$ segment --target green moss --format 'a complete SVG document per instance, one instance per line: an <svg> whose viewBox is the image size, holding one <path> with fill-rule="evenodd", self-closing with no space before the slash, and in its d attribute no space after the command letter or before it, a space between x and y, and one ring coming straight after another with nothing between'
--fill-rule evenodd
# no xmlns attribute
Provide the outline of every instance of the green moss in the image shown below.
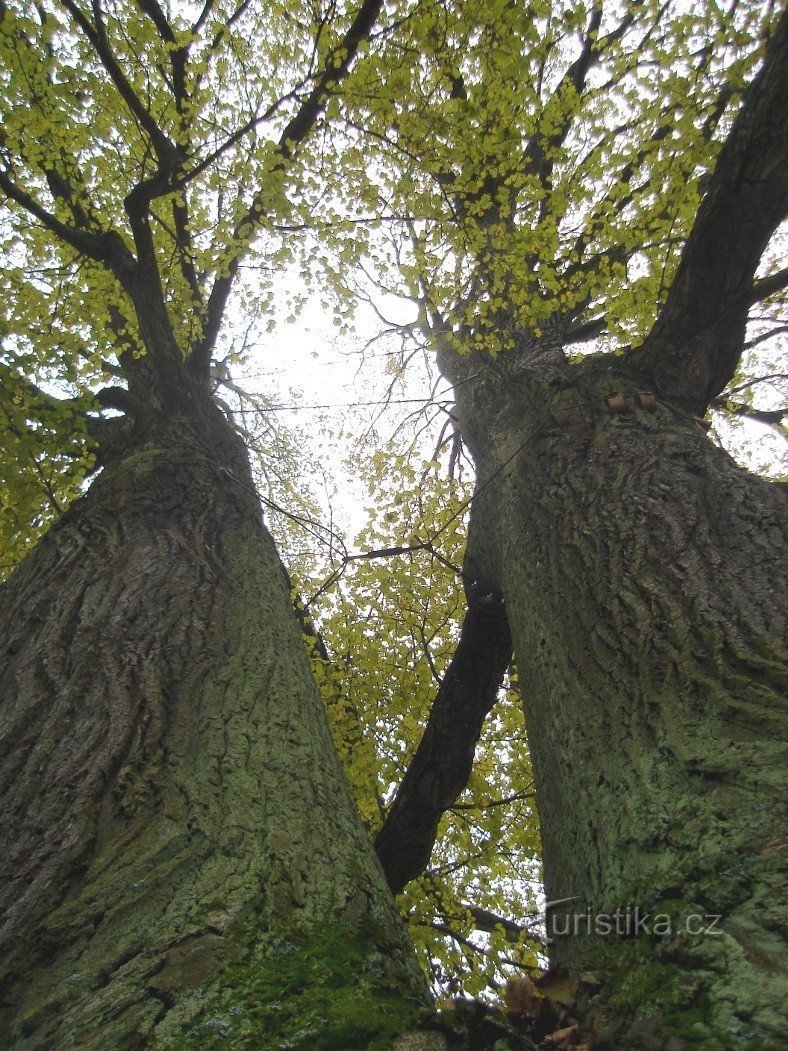
<svg viewBox="0 0 788 1051"><path fill-rule="evenodd" d="M302 1048L342 1051L355 1048L369 1048L380 1051L391 1046L396 1035L417 1024L419 1007L396 990L385 960L372 937L341 925L319 932L271 936L241 960L229 966L214 983L197 991L193 999L196 1010L185 1032L170 1035L157 1031L155 1046L173 1049L213 1048L295 1049ZM237 928L235 937L244 942L248 932Z"/></svg>
<svg viewBox="0 0 788 1051"><path fill-rule="evenodd" d="M680 1041L682 1047L717 1051L740 1050L750 1046L746 1039L720 1029L711 1020L711 1006L705 988L704 973L673 961L660 958L662 946L654 938L643 936L634 939L593 946L587 955L589 967L604 980L602 987L592 1002L603 1017L625 1019L626 1028L617 1045L623 1049L657 1046L656 1041L671 1038ZM767 1046L754 1040L751 1046Z"/></svg>

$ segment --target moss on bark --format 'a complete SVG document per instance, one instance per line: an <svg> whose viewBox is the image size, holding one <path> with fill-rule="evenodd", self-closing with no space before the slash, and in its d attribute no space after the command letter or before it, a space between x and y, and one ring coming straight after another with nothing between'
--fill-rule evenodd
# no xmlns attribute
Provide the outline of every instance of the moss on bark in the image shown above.
<svg viewBox="0 0 788 1051"><path fill-rule="evenodd" d="M635 383L616 372L616 359L587 360L571 365L556 355L552 369L512 356L513 361L451 359L460 423L475 455L482 496L474 501L472 529L485 540L487 574L503 588L523 693L542 835L546 894L571 914L610 914L629 905L654 914L683 901L686 914L719 915L716 937L680 932L633 945L618 937L556 937L550 956L576 976L601 969L596 1005L608 1021L622 1023L611 1046L664 1047L667 1038L711 1046L778 1046L786 1027L784 863L780 842L786 796L786 708L785 591L780 587L786 531L785 503L774 486L743 471L680 409L656 398L644 409ZM611 411L606 395L622 391L624 408Z"/></svg>
<svg viewBox="0 0 788 1051"><path fill-rule="evenodd" d="M195 1012L184 1032L169 1045L174 1048L312 1048L326 1051L357 1047L389 1048L395 1037L417 1024L419 1007L415 1000L406 1000L392 978L374 933L338 925L308 933L278 934L256 941L246 926L232 932L242 947L235 962L218 978L202 987L183 1010ZM167 1046L170 1021L156 1032L156 1040Z"/></svg>
<svg viewBox="0 0 788 1051"><path fill-rule="evenodd" d="M0 591L0 626L10 643L3 646L0 772L6 805L0 820L8 851L1 859L3 908L0 1025L3 1047L167 1045L191 1030L205 994L238 984L245 967L261 976L278 962L272 938L297 946L299 958L326 960L325 932L345 931L354 966L379 953L382 997L407 1007L427 991L340 766L292 609L287 578L263 522L242 446L219 415L170 420L121 463L106 470ZM333 981L349 989L357 982L337 956ZM316 987L329 976L316 967Z"/></svg>

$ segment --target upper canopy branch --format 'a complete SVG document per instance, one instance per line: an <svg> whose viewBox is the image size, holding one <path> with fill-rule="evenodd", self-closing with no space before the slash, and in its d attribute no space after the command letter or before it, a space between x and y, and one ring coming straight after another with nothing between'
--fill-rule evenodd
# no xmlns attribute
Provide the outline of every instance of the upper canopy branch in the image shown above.
<svg viewBox="0 0 788 1051"><path fill-rule="evenodd" d="M187 96L186 87L186 67L188 55L188 46L177 46L177 40L169 19L157 0L137 0L137 7L151 19L162 41L169 46L170 61L172 72L172 90L177 109L180 113Z"/></svg>
<svg viewBox="0 0 788 1051"><path fill-rule="evenodd" d="M90 43L98 59L132 115L149 139L157 161L157 168L150 177L141 179L126 196L124 203L137 251L138 263L133 273L127 267L124 274L113 268L128 292L139 307L139 270L144 270L151 288L155 290L157 312L166 316L166 310L149 218L150 203L156 197L168 191L169 182L183 160L183 150L167 136L135 90L118 61L110 43L100 0L92 0L93 22L74 0L61 0L64 7ZM143 3L143 8L153 19L159 32L167 43L173 44L175 38L163 11L154 3ZM182 75L183 65L182 61L179 67Z"/></svg>
<svg viewBox="0 0 788 1051"><path fill-rule="evenodd" d="M140 270L144 267L160 286L149 223L150 200L166 190L166 183L181 160L182 150L169 140L157 124L122 70L109 41L103 12L99 0L92 0L93 21L75 0L59 0L77 27L88 40L98 60L116 87L132 115L147 134L158 161L158 168L149 178L141 178L124 200L137 251L136 259L117 229L108 228L89 194L78 156L69 156L62 146L48 156L35 152L32 166L40 169L55 203L64 205L74 222L64 221L56 208L51 210L44 206L28 188L19 184L10 165L0 172L0 189L60 240L84 256L106 265L133 299L139 291ZM159 306L163 308L163 297L159 294ZM139 306L139 294L134 302Z"/></svg>
<svg viewBox="0 0 788 1051"><path fill-rule="evenodd" d="M93 0L94 21L92 23L74 0L60 0L89 41L102 65L117 89L130 112L148 136L160 163L164 166L169 166L176 148L158 124L135 91L118 62L109 42L99 0Z"/></svg>
<svg viewBox="0 0 788 1051"><path fill-rule="evenodd" d="M788 212L788 11L780 19L760 71L745 94L744 101L721 152L688 239L666 301L644 345L629 354L629 362L663 394L672 395L697 414L702 414L709 402L723 390L734 373L742 352L749 305L783 286L781 277L753 283L758 263L774 230Z"/></svg>
<svg viewBox="0 0 788 1051"><path fill-rule="evenodd" d="M316 79L311 91L280 135L277 146L277 169L282 170L314 127L332 92L347 74L356 56L359 46L368 36L383 7L383 0L364 0L351 25L339 45L329 52L322 72ZM233 242L237 246L227 261L223 274L216 279L208 300L203 327L203 336L189 357L189 366L198 375L207 376L214 347L234 279L252 236L266 213L266 187L262 186L256 193L249 208L236 225Z"/></svg>
<svg viewBox="0 0 788 1051"><path fill-rule="evenodd" d="M588 74L608 38L604 41L598 41L597 36L603 13L603 4L598 2L592 12L588 27L583 39L581 53L569 67L551 96L549 102L560 101L570 86L578 100L582 94ZM536 132L530 141L524 155L525 166L533 168L544 186L548 187L554 164L552 158L563 143L569 133L575 114L576 105L565 106L563 116L557 128L546 138Z"/></svg>
<svg viewBox="0 0 788 1051"><path fill-rule="evenodd" d="M133 255L126 247L119 235L115 232L96 233L70 225L58 219L11 179L7 172L0 169L0 187L7 196L31 215L59 238L85 256L108 265L117 275L135 264Z"/></svg>

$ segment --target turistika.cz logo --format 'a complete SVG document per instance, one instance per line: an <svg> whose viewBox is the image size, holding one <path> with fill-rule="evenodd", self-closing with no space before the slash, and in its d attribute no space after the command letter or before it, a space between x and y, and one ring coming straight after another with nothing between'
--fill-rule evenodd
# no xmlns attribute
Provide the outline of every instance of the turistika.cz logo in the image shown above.
<svg viewBox="0 0 788 1051"><path fill-rule="evenodd" d="M618 906L614 911L597 911L589 904L583 912L564 909L551 913L551 909L576 901L575 896L546 902L545 907L546 943L551 943L554 939L569 936L634 937L640 934L668 937L680 932L693 936L720 935L722 931L717 928L721 914L690 913L680 919L665 913L654 913L643 911L639 905Z"/></svg>

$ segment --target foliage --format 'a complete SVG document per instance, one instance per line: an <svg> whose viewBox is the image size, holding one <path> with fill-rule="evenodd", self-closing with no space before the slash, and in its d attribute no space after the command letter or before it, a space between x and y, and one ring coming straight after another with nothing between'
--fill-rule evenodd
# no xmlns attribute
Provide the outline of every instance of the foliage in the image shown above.
<svg viewBox="0 0 788 1051"><path fill-rule="evenodd" d="M345 89L345 138L335 137L343 183L355 181L357 214L376 215L389 237L371 234L355 248L372 283L415 301L421 325L435 347L444 339L463 350L479 345L494 351L512 344L516 332L559 337L568 342L605 333L611 347L638 342L649 328L667 289L719 146L777 13L771 3L724 4L712 0L690 5L652 0L606 3L576 0L559 5L539 0L521 4L486 2L422 5L388 47L360 67ZM349 280L341 256L331 272L339 289ZM586 334L580 326L596 322Z"/></svg>
<svg viewBox="0 0 788 1051"><path fill-rule="evenodd" d="M367 826L374 836L419 740L441 675L455 648L465 604L455 571L464 547L468 487L444 477L439 461L418 462L401 451L381 450L371 457L365 472L371 498L367 526L357 540L359 551L372 551L433 538L439 558L424 550L394 558L357 560L334 591L325 594L312 606L330 659L313 651L316 672L330 715L334 737ZM497 987L513 967L536 966L539 845L530 766L523 728L521 704L514 676L484 730L467 789L444 817L428 870L405 890L401 900L413 940L438 992L477 994ZM509 921L509 934L489 921L496 916ZM490 913L482 921L470 906Z"/></svg>
<svg viewBox="0 0 788 1051"><path fill-rule="evenodd" d="M59 405L30 383L20 383L17 375L0 360L0 382L3 388L0 403L0 425L3 435L3 451L0 457L0 581L9 573L78 491L90 461L90 452L79 406ZM36 361L29 361L30 375L36 375Z"/></svg>
<svg viewBox="0 0 788 1051"><path fill-rule="evenodd" d="M776 16L775 4L633 0L548 2L395 3L346 84L312 120L310 138L292 126L327 69L339 69L347 58L340 43L356 10L347 4L183 3L162 23L157 4L119 0L90 18L74 0L0 0L0 183L6 207L0 215L0 295L13 305L0 336L4 447L0 459L0 575L12 565L82 486L93 463L85 415L102 383L129 381L149 352L137 302L101 251L136 252L155 272L171 338L184 362L215 350L229 367L243 359L244 329L271 325L279 271L298 255L296 237L308 227L319 234L320 248L306 235L300 260L304 278L322 284L326 273L338 295L337 321L346 325L358 285L392 291L415 303L422 334L431 344L501 350L525 333L579 343L601 333L611 350L643 338L667 289L719 145ZM434 539L440 558L423 549L389 561L358 559L313 607L329 655L314 657L339 750L367 825L374 834L420 735L437 683L456 642L463 604L454 567L461 559L468 490L427 463L388 449L371 458L366 472L372 506L359 545L366 550ZM444 821L430 869L402 898L416 943L438 988L476 993L496 986L511 969L534 964L539 947L527 936L537 874L538 843L516 680L512 678L478 748L472 782ZM280 530L303 596L318 587L314 553L292 539L317 518L299 441L270 426L263 401L251 406L221 390L259 458L271 501L302 520ZM147 195L147 227L130 206L141 187Z"/></svg>

